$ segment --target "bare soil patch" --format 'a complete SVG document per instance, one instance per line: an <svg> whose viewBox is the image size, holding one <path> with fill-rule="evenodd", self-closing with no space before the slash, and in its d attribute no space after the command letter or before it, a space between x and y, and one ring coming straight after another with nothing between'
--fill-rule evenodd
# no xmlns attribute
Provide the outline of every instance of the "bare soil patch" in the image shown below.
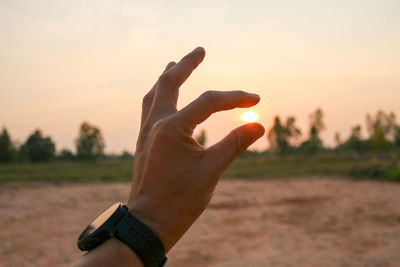
<svg viewBox="0 0 400 267"><path fill-rule="evenodd" d="M222 180L218 186L212 202L206 211L177 245L170 251L167 266L400 266L400 184L383 182L320 178L300 179L292 179L260 181ZM109 206L118 201L124 202L128 196L129 184L125 183L69 184L60 185L43 183L9 184L0 186L0 266L52 266L67 265L82 254L76 247L76 239L80 232L88 223Z"/></svg>

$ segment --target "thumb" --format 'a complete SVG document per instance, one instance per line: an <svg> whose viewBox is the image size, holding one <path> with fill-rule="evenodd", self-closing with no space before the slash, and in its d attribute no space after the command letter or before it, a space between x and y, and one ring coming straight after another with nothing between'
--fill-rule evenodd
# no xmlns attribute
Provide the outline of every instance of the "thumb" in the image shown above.
<svg viewBox="0 0 400 267"><path fill-rule="evenodd" d="M249 123L237 128L232 131L224 138L219 142L207 149L206 154L206 163L216 167L222 173L238 155L246 151L248 147L258 139L264 135L265 129L261 124L257 123Z"/></svg>

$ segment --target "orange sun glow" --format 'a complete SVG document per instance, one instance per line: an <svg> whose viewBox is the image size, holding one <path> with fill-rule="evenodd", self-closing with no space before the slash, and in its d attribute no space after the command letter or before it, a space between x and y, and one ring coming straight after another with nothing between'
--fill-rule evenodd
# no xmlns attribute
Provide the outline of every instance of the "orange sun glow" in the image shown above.
<svg viewBox="0 0 400 267"><path fill-rule="evenodd" d="M246 112L241 115L241 119L246 122L252 122L256 121L259 117L259 115L252 111L248 111Z"/></svg>

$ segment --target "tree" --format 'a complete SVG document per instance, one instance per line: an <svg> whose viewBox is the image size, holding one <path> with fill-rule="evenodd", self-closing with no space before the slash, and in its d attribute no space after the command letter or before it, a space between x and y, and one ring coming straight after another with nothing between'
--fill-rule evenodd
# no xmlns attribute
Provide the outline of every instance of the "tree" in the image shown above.
<svg viewBox="0 0 400 267"><path fill-rule="evenodd" d="M386 150L390 148L390 142L387 138L385 131L382 127L377 127L374 131L374 132L370 139L370 145L372 150L377 151L382 151Z"/></svg>
<svg viewBox="0 0 400 267"><path fill-rule="evenodd" d="M77 155L78 159L88 161L96 161L103 153L105 146L104 140L101 133L100 129L92 125L87 122L83 122L80 127L78 139L77 137L76 141L76 145Z"/></svg>
<svg viewBox="0 0 400 267"><path fill-rule="evenodd" d="M22 158L26 158L32 162L46 162L54 158L55 152L55 145L51 138L42 136L41 130L35 130L35 132L29 136L25 143L20 147L20 154L22 154Z"/></svg>
<svg viewBox="0 0 400 267"><path fill-rule="evenodd" d="M382 131L383 135L388 139L393 139L397 127L396 124L396 119L395 115L392 111L388 114L381 110L377 110L379 111L375 114L375 117L369 114L368 113L366 117L367 129L371 138L376 132L377 131Z"/></svg>
<svg viewBox="0 0 400 267"><path fill-rule="evenodd" d="M362 140L361 133L361 127L360 125L356 125L351 129L351 133L349 138L346 142L345 145L348 149L358 153L365 151L368 149L368 143L365 142L367 141Z"/></svg>
<svg viewBox="0 0 400 267"><path fill-rule="evenodd" d="M2 132L0 135L0 162L10 162L14 160L15 153L15 149L13 145L10 137L6 128L3 128Z"/></svg>
<svg viewBox="0 0 400 267"><path fill-rule="evenodd" d="M320 139L320 135L319 137L321 131L325 130L325 125L323 121L323 113L321 109L320 108L316 108L318 109L313 113L311 113L309 117L310 119L310 131L309 135L310 139Z"/></svg>
<svg viewBox="0 0 400 267"><path fill-rule="evenodd" d="M296 121L295 117L291 116L290 115L287 119L286 123L286 127L285 125L288 135L288 141L290 145L294 145L293 142L296 142L301 135L302 135L301 131L296 125Z"/></svg>
<svg viewBox="0 0 400 267"><path fill-rule="evenodd" d="M398 126L397 125L396 130L394 141L394 144L397 149L400 149L400 126Z"/></svg>
<svg viewBox="0 0 400 267"><path fill-rule="evenodd" d="M74 161L76 159L74 154L69 150L68 149L65 149L61 150L61 151L58 156L58 159L62 161Z"/></svg>
<svg viewBox="0 0 400 267"><path fill-rule="evenodd" d="M361 126L359 125L354 126L351 130L350 139L354 139L361 140Z"/></svg>
<svg viewBox="0 0 400 267"><path fill-rule="evenodd" d="M274 120L274 124L268 133L268 141L269 139L271 149L280 152L286 151L288 147L288 142L286 138L286 130L284 126L281 122L279 116L276 116Z"/></svg>
<svg viewBox="0 0 400 267"><path fill-rule="evenodd" d="M130 152L126 150L124 150L121 155L118 156L119 159L124 160L130 160L134 159L134 155Z"/></svg>
<svg viewBox="0 0 400 267"><path fill-rule="evenodd" d="M297 140L301 135L301 131L296 125L296 119L292 116L288 117L285 124L282 124L279 116L276 116L274 120L274 124L269 131L267 137L270 143L271 149L279 152L280 153L285 153L289 151L293 146L293 142Z"/></svg>
<svg viewBox="0 0 400 267"><path fill-rule="evenodd" d="M310 117L310 122L309 139L305 141L300 145L299 150L304 153L311 154L315 153L323 147L323 145L322 141L320 137L320 133L324 130L325 130L325 125L323 121L323 113L321 109L317 107L317 110L310 114L309 119Z"/></svg>
<svg viewBox="0 0 400 267"><path fill-rule="evenodd" d="M206 135L206 133L204 129L202 129L198 136L195 138L200 145L205 146L207 140Z"/></svg>
<svg viewBox="0 0 400 267"><path fill-rule="evenodd" d="M367 124L367 128L370 135L370 143L372 150L379 151L386 150L390 148L390 140L395 141L396 129L397 128L395 114L392 112L388 114L381 110L379 110L374 117L369 114L367 114L366 120Z"/></svg>
<svg viewBox="0 0 400 267"><path fill-rule="evenodd" d="M336 146L337 147L339 147L342 143L341 137L339 132L336 132L334 138Z"/></svg>

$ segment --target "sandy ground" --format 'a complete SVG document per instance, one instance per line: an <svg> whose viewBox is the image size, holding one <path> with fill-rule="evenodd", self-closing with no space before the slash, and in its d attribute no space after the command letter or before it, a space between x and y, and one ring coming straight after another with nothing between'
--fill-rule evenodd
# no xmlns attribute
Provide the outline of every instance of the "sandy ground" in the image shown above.
<svg viewBox="0 0 400 267"><path fill-rule="evenodd" d="M400 266L400 184L382 182L364 181L359 182L340 179L305 179L258 181L221 181L210 206L184 237L170 252L167 266ZM0 266L53 266L66 265L81 255L76 246L76 238L85 225L114 202L125 200L130 186L125 183L74 184L68 185L40 184L12 184L0 186Z"/></svg>

